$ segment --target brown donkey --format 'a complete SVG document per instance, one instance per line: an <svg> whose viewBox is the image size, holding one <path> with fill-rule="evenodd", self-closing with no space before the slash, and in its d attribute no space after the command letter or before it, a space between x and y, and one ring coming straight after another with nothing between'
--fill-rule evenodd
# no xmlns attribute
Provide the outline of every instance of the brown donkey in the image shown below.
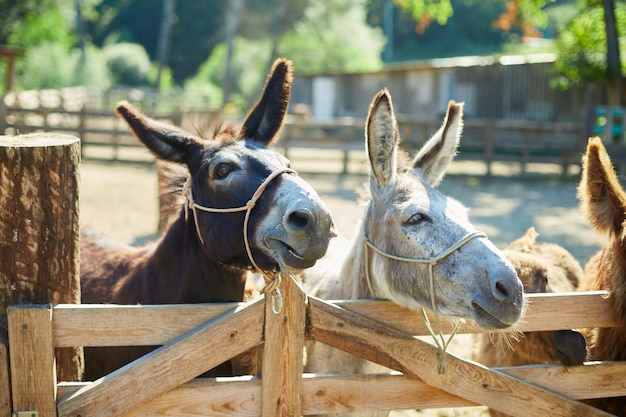
<svg viewBox="0 0 626 417"><path fill-rule="evenodd" d="M591 258L585 267L584 279L580 286L581 291L610 290L615 315L623 324L617 327L590 329L587 336L590 360L622 361L626 360L626 206L626 195L619 181L609 156L599 138L591 138L588 143L586 152L582 160L582 177L577 191L581 208L596 231L603 234L606 238L603 248ZM598 408L620 416L626 415L626 397L609 398L585 401Z"/></svg>
<svg viewBox="0 0 626 417"><path fill-rule="evenodd" d="M582 334L573 330L560 330L558 331L526 332L522 335L510 335L505 332L500 333L482 334L478 336L479 344L476 360L484 365L492 367L517 366L535 364L563 363L568 366L582 364L587 355L586 341ZM524 286L524 293L573 292L584 274L582 268L572 254L557 244L535 242L538 234L532 226L522 237L512 242L503 252L513 265ZM490 409L489 411L492 417L506 416L506 414Z"/></svg>
<svg viewBox="0 0 626 417"><path fill-rule="evenodd" d="M214 138L207 140L196 137L176 127L157 122L140 114L127 103L120 103L115 110L129 125L139 140L159 159L184 165L190 173L183 191L188 200L176 219L156 243L138 248L112 243L93 233L84 233L81 239L81 282L83 303L151 304L234 302L242 301L247 273L251 270L295 274L312 265L325 254L329 241L334 235L334 225L328 210L312 187L291 170L287 158L266 147L276 141L283 125L288 105L292 80L291 63L285 60L277 60L269 74L262 96L239 130L231 126L215 132ZM137 358L148 350L144 348L85 348L86 380L98 378Z"/></svg>

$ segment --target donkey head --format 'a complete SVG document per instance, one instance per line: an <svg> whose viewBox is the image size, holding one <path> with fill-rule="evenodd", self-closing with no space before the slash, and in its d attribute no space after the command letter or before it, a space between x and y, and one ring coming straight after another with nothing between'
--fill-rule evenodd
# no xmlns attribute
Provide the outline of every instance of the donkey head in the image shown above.
<svg viewBox="0 0 626 417"><path fill-rule="evenodd" d="M547 331L525 332L522 338L508 338L506 342L511 348L511 355L515 355L524 361L519 364L542 363L553 363L560 362L567 366L582 364L587 356L587 346L585 337L579 332L574 330L558 330L556 331ZM559 258L545 259L537 253L532 253L532 247L537 245L534 240L537 235L532 227L522 239L515 241L507 248L503 252L511 262L523 284L525 293L554 293L554 286L560 291L573 291L574 288L565 275L569 272L564 270L565 265L558 265ZM531 242L531 247L520 247L517 243L523 239ZM495 336L493 334L490 337L493 342ZM502 337L506 337L506 333L502 333Z"/></svg>
<svg viewBox="0 0 626 417"><path fill-rule="evenodd" d="M456 152L462 127L462 104L450 102L443 126L419 151L412 163L398 155L399 133L389 93L385 89L376 95L371 103L366 125L366 145L371 168L370 185L371 200L368 205L367 222L364 226L371 260L368 267L371 272L373 292L409 308L434 308L442 314L470 318L486 329L505 328L515 323L521 316L523 301L521 283L510 263L485 235L478 232L468 219L466 207L434 188L442 179L446 169Z"/></svg>
<svg viewBox="0 0 626 417"><path fill-rule="evenodd" d="M264 270L280 271L292 274L311 266L326 252L329 241L334 235L334 225L328 210L312 187L290 170L287 158L266 147L276 141L283 125L288 105L292 80L291 63L285 60L277 60L268 76L261 98L251 111L240 129L228 127L218 132L209 140L196 137L176 127L155 121L140 114L127 103L120 103L115 111L124 118L140 141L159 159L184 164L191 174L186 187L190 209L186 212L188 228L195 234L195 242L202 247L205 254L215 262L234 267L247 268L254 266Z"/></svg>

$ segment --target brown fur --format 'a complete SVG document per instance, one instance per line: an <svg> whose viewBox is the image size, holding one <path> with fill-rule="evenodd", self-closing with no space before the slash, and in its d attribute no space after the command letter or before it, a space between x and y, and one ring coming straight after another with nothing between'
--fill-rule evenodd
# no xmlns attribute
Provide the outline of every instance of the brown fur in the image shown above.
<svg viewBox="0 0 626 417"><path fill-rule="evenodd" d="M579 332L568 330L560 331L526 332L520 337L513 337L501 340L508 335L484 334L479 336L479 349L475 360L489 367L518 366L533 364L544 364L561 362L566 365L580 364L585 360L587 352L585 339ZM524 286L525 293L571 292L584 274L579 262L566 250L555 243L536 243L537 233L531 226L522 237L512 242L503 252L515 268ZM492 409L488 410L492 417L503 417L508 415Z"/></svg>
<svg viewBox="0 0 626 417"><path fill-rule="evenodd" d="M584 278L579 287L580 291L607 290L611 292L615 315L623 324L617 327L588 329L587 338L590 344L590 360L617 361L626 360L626 245L624 240L626 235L625 221L626 217L626 195L618 179L608 154L599 138L591 138L588 143L586 152L582 160L582 177L578 189L581 210L585 213L594 229L605 236L606 240L602 249L590 259L585 268ZM589 404L616 415L626 415L626 396L602 399L588 400Z"/></svg>

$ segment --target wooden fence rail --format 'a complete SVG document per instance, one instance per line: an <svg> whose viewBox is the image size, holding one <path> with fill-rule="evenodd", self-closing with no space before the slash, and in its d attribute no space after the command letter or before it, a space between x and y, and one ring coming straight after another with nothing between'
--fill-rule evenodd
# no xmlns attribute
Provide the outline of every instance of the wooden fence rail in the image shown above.
<svg viewBox="0 0 626 417"><path fill-rule="evenodd" d="M587 140L582 123L523 122L515 120L483 120L470 118L465 120L459 153L456 159L481 161L485 163L487 175L492 175L492 166L494 162L518 162L522 174L526 173L529 163L545 163L558 164L565 175L570 166L578 165ZM361 156L364 151L364 120L347 118L319 121L293 117L288 120L280 145L286 155L292 148L333 149L342 151L342 173L349 173L353 153L358 152ZM399 117L398 122L404 149L417 150L440 126L440 120L430 120Z"/></svg>
<svg viewBox="0 0 626 417"><path fill-rule="evenodd" d="M518 163L522 174L526 172L528 164L535 162L555 163L561 166L564 173L573 165L578 165L587 139L582 123L525 122L510 120L485 120L466 118L458 159L484 161L487 175L492 175L492 163L501 161ZM12 107L0 102L0 133L10 134L40 131L52 131L75 135L81 138L83 155L96 155L108 158L114 160L153 160L138 143L127 128L114 114L112 110L102 111L91 110L84 107L77 110L43 107L30 108ZM341 173L355 172L351 166L357 161L362 163L364 151L364 119L345 118L326 120L315 120L304 117L289 116L279 145L288 156L296 148L335 150L341 152ZM440 120L424 120L400 116L398 121L405 148L417 149L439 128ZM205 130L220 112L208 109L203 111L181 111L151 116L183 127L190 131ZM613 149L620 163L621 154L626 154L626 146L619 144ZM141 158L130 152L130 148L141 149ZM121 155L124 148L131 156ZM309 156L320 159L315 151Z"/></svg>
<svg viewBox="0 0 626 417"><path fill-rule="evenodd" d="M15 306L9 309L9 337L14 411L38 411L40 416L92 416L201 415L282 416L348 411L437 408L485 404L513 415L598 416L606 414L579 403L576 399L626 395L626 363L592 363L571 367L557 365L490 369L450 354L446 358L446 374L437 374L436 348L413 336L428 334L419 314L386 301L346 301L328 302L306 296L295 282L286 278L280 286L284 299L284 308L277 315L272 311L271 297L262 297L245 304L150 306L83 305ZM528 311L520 330L547 330L590 327L610 327L618 324L611 313L612 298L604 291L586 293L552 294L528 294ZM95 382L55 382L53 348L71 346L152 345L163 347ZM302 373L302 347L306 339L314 339L390 367L391 373L371 375L310 375ZM242 352L257 347L263 348L262 375L211 379L194 379L197 375ZM461 325L460 333L475 333L480 331L472 322Z"/></svg>

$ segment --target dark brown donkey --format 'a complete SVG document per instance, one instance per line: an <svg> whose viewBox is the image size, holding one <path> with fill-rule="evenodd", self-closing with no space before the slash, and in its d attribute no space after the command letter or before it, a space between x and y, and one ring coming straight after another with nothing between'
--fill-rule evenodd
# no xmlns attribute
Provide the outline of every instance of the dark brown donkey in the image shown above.
<svg viewBox="0 0 626 417"><path fill-rule="evenodd" d="M93 233L83 233L81 240L81 282L83 303L152 304L228 302L243 301L245 278L250 269L295 274L312 265L325 254L329 241L334 235L334 225L328 210L312 187L290 170L287 158L266 147L276 141L283 125L288 105L292 80L291 63L285 60L277 60L269 74L262 96L239 130L229 127L217 132L211 140L198 138L176 127L155 121L142 115L127 103L120 103L116 109L117 114L126 120L136 136L158 159L183 164L190 173L184 192L187 200L178 217L156 243L138 248L113 243ZM147 349L129 348L86 348L85 353L85 380L96 379L139 357Z"/></svg>

